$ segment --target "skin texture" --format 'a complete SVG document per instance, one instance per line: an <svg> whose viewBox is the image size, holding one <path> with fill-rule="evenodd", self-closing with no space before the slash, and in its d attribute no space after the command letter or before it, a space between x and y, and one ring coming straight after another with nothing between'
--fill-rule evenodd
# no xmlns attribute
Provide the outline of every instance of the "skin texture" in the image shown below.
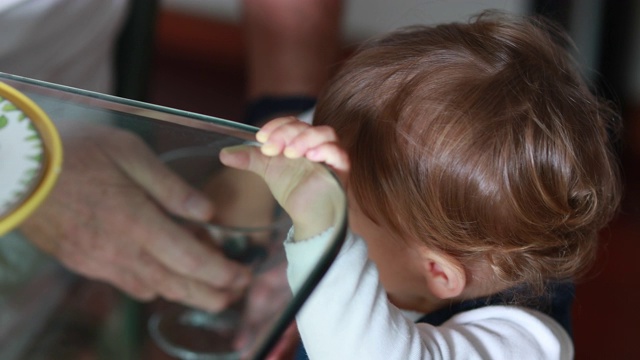
<svg viewBox="0 0 640 360"><path fill-rule="evenodd" d="M59 181L48 199L21 227L21 231L44 251L53 255L69 268L88 277L109 282L141 300L149 300L159 296L210 310L220 309L237 297L248 282L249 277L246 269L226 259L169 219L170 214L194 220L206 220L214 214L215 208L204 195L191 188L161 164L140 139L127 132L107 127L80 127L75 124L73 128L62 128L65 160Z"/></svg>

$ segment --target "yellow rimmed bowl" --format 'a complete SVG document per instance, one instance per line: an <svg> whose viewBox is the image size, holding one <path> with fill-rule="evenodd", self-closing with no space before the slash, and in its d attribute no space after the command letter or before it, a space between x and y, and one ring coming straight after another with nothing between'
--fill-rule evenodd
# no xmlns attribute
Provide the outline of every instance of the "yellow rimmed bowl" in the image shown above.
<svg viewBox="0 0 640 360"><path fill-rule="evenodd" d="M59 135L53 123L40 107L19 91L0 81L0 236L15 228L30 215L45 199L53 187L61 170L62 162L62 147Z"/></svg>

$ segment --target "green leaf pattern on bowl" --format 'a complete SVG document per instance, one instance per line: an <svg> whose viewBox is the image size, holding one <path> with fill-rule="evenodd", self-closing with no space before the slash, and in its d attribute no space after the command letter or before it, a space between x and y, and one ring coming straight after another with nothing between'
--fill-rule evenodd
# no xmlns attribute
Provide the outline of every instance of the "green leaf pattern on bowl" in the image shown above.
<svg viewBox="0 0 640 360"><path fill-rule="evenodd" d="M38 183L44 167L44 147L41 136L32 122L17 106L5 98L0 97L0 218L6 215L20 204L33 190Z"/></svg>

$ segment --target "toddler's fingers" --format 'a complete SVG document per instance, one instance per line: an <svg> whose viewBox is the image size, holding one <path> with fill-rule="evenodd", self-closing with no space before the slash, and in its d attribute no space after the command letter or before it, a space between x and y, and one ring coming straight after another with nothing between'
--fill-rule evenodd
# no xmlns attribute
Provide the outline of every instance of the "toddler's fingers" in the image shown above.
<svg viewBox="0 0 640 360"><path fill-rule="evenodd" d="M261 149L263 154L270 156L279 155L290 143L294 139L301 133L310 128L311 125L295 120L297 121L286 122L274 129L271 129L268 139L264 143Z"/></svg>
<svg viewBox="0 0 640 360"><path fill-rule="evenodd" d="M289 158L297 158L305 155L308 150L316 147L324 143L337 142L338 138L334 129L328 126L318 126L312 127L310 126L302 131L294 138L289 141L284 150L284 155Z"/></svg>
<svg viewBox="0 0 640 360"><path fill-rule="evenodd" d="M328 143L323 143L307 151L305 155L309 160L317 162L324 162L340 174L346 174L350 168L350 162L347 153L341 148L337 142L326 142Z"/></svg>
<svg viewBox="0 0 640 360"><path fill-rule="evenodd" d="M272 132L279 127L288 123L301 121L292 116L285 116L287 117L282 117L274 119L268 122L260 128L260 129L256 134L256 140L261 143L265 143L269 139Z"/></svg>

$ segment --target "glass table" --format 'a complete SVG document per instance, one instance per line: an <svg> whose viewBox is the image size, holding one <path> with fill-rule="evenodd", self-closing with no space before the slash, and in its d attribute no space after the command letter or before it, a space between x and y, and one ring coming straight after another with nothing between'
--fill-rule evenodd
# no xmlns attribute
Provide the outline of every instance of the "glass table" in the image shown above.
<svg viewBox="0 0 640 360"><path fill-rule="evenodd" d="M198 344L179 344L177 351L173 339L156 336L162 316L176 309L196 311L187 325L197 328L204 312L164 300L147 303L135 301L107 283L78 275L31 243L28 222L0 237L0 359L229 359L263 359L278 341L337 254L346 233L346 198L339 182L325 166L301 159L292 160L282 157L277 159L283 177L292 169L322 173L322 206L309 206L332 215L332 242L318 254L302 286L294 293L286 286L283 242L286 232L269 230L270 245L245 246L251 235L221 235L225 228L185 220L171 211L164 211L162 220L180 226L200 241L210 241L211 246L252 270L252 280L244 292L246 298L241 306L234 304L241 322L249 311L255 312L264 304L259 324L249 325L254 335L244 338L241 352L233 343L235 338L217 338L208 333L206 321L202 322L203 335ZM55 198L61 205L52 211L61 213L73 207L73 196L66 203L63 190L89 186L98 197L94 207L100 207L107 203L122 184L106 176L105 151L85 150L105 140L115 151L107 156L117 156L134 171L148 166L147 162L179 176L186 182L213 197L216 207L214 219L241 219L249 222L264 216L255 209L263 209L276 218L283 215L264 184L258 184L250 172L230 169L219 162L218 155L221 149L234 146L255 147L253 140L257 128L213 117L153 105L0 73L0 81L27 96L45 112L58 129L64 151L60 176L43 205ZM280 277L278 292L257 293L254 289L265 286L264 275ZM210 353L206 346L226 341L229 349L224 355ZM93 227L100 219L85 221L79 219L75 227ZM136 236L136 228L118 229L121 236ZM131 149L142 149L153 156L137 158ZM288 218L283 222L270 221L288 229ZM180 350L190 346L201 347L192 352ZM244 252L235 258L239 241ZM308 193L309 200L318 198L318 193ZM152 181L163 181L162 173ZM230 248L226 240L233 241ZM191 341L195 336L185 336Z"/></svg>

